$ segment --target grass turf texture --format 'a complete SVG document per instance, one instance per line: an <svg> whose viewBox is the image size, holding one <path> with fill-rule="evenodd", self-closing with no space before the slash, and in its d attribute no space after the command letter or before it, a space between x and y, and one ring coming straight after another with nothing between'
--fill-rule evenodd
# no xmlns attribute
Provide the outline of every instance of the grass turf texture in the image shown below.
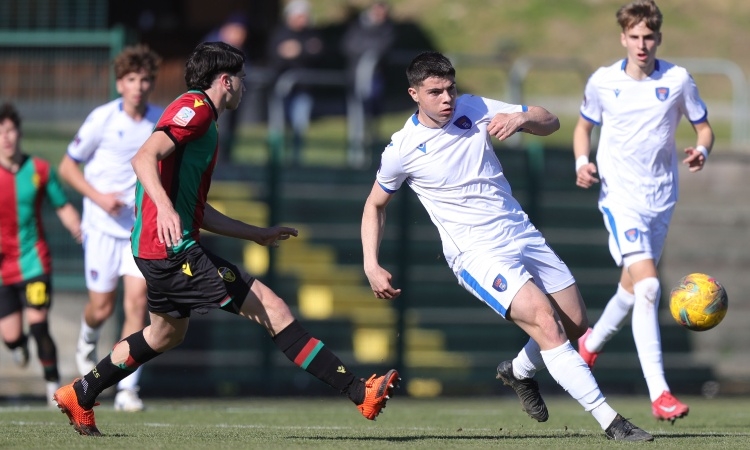
<svg viewBox="0 0 750 450"><path fill-rule="evenodd" d="M256 448L273 449L306 448L346 449L369 448L398 448L421 449L445 448L582 449L618 448L634 444L608 441L594 419L573 400L563 396L549 398L550 420L545 423L536 423L523 413L515 396L505 395L489 399L449 399L417 400L396 396L376 422L365 421L344 398L205 400L148 400L148 409L142 413L113 412L110 399L104 399L104 406L96 407L97 423L104 436L99 438L77 436L60 411L48 409L39 401L29 406L0 406L0 448L131 449L136 448L183 449ZM656 436L649 448L670 449L701 448L705 449L750 448L750 399L725 399L681 398L691 406L690 416L673 424L655 421L651 416L648 397L609 397L609 403L627 418Z"/></svg>

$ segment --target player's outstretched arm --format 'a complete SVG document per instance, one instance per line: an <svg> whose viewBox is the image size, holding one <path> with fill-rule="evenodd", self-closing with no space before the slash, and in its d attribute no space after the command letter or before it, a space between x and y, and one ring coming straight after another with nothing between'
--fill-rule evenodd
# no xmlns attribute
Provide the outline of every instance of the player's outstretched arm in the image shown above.
<svg viewBox="0 0 750 450"><path fill-rule="evenodd" d="M391 274L379 265L378 258L378 253L383 234L386 218L386 207L392 196L383 190L376 181L365 203L361 226L361 236L364 260L364 270L376 298L393 299L400 295L402 289L395 289L391 284Z"/></svg>
<svg viewBox="0 0 750 450"><path fill-rule="evenodd" d="M278 247L279 242L298 235L298 230L293 228L280 226L267 227L267 228L254 226L229 217L215 209L209 204L205 205L202 229L221 235L231 237L252 241L260 245L267 246Z"/></svg>

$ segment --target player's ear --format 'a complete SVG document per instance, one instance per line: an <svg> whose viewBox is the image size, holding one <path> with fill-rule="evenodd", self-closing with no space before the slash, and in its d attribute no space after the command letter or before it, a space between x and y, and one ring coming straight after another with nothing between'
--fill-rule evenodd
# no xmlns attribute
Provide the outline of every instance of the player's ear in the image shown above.
<svg viewBox="0 0 750 450"><path fill-rule="evenodd" d="M409 87L408 90L409 95L411 96L414 101L418 103L418 98L416 89L412 88L414 87Z"/></svg>

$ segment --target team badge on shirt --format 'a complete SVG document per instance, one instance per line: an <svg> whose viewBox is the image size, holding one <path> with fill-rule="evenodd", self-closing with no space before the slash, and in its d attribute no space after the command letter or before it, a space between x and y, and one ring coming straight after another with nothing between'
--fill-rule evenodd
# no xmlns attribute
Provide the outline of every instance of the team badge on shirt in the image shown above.
<svg viewBox="0 0 750 450"><path fill-rule="evenodd" d="M504 292L507 288L508 287L506 279L500 274L498 274L492 284L493 288L499 292Z"/></svg>
<svg viewBox="0 0 750 450"><path fill-rule="evenodd" d="M186 106L184 106L176 113L172 119L174 123L183 127L187 125L196 114L194 110Z"/></svg>
<svg viewBox="0 0 750 450"><path fill-rule="evenodd" d="M426 153L426 145L427 144L423 143L418 146L417 145L417 150L422 151L424 153Z"/></svg>
<svg viewBox="0 0 750 450"><path fill-rule="evenodd" d="M454 125L462 129L467 130L471 128L472 124L471 120L466 116L465 115L458 118L455 122L454 120Z"/></svg>
<svg viewBox="0 0 750 450"><path fill-rule="evenodd" d="M624 232L625 238L630 242L634 242L638 239L639 235L639 231L637 229L633 228L628 230Z"/></svg>
<svg viewBox="0 0 750 450"><path fill-rule="evenodd" d="M663 102L664 101L669 97L670 89L666 87L657 87L656 89L655 87L655 92L657 99Z"/></svg>
<svg viewBox="0 0 750 450"><path fill-rule="evenodd" d="M230 283L235 281L236 277L232 270L226 267L219 267L218 272L219 276L225 281Z"/></svg>

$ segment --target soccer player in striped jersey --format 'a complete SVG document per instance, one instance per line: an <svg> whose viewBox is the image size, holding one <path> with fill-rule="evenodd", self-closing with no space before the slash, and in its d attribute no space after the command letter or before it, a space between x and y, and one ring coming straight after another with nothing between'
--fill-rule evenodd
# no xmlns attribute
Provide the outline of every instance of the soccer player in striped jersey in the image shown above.
<svg viewBox="0 0 750 450"><path fill-rule="evenodd" d="M602 181L598 205L609 233L609 248L615 262L622 270L616 293L608 302L599 320L578 341L578 351L591 368L605 344L618 332L632 310L632 332L652 405L652 413L657 419L672 421L687 415L690 408L672 395L664 373L658 315L661 290L658 278L657 265L665 243L669 224L678 196L678 167L675 136L678 123L685 115L698 135L696 145L685 149L683 163L694 173L703 168L713 144L714 136L707 118L707 110L694 81L686 69L656 58L656 51L661 42L662 14L653 0L637 0L620 8L616 15L621 31L620 40L627 57L609 66L598 69L588 80L573 140L578 186L588 188ZM588 161L593 126L602 126L595 163Z"/></svg>
<svg viewBox="0 0 750 450"><path fill-rule="evenodd" d="M5 344L13 353L16 363L24 367L28 362L27 336L24 332L24 314L28 325L29 333L36 341L38 357L44 372L48 404L54 406L52 396L59 386L58 362L56 345L49 331L49 313L52 303L51 280L51 257L43 228L41 207L45 199L51 203L62 223L75 239L80 243L80 217L74 206L69 203L53 169L46 160L23 153L20 147L21 131L21 118L15 107L6 102L0 108L0 206L0 301L0 333Z"/></svg>
<svg viewBox="0 0 750 450"><path fill-rule="evenodd" d="M84 309L76 351L76 362L79 373L84 374L92 370L97 362L96 349L102 324L114 314L119 278L123 280L123 304L124 320L121 333L123 338L143 328L146 324L146 282L136 265L130 250L130 234L135 218L134 212L136 176L129 161L150 135L164 108L149 103L160 61L159 56L145 45L127 46L113 61L116 80L116 87L120 97L94 109L89 115L68 147L59 167L60 177L83 195L83 222L85 277L89 300ZM143 370L139 369L118 384L114 402L115 411L142 411L144 406L139 394L139 379ZM86 164L82 172L79 164Z"/></svg>
<svg viewBox="0 0 750 450"><path fill-rule="evenodd" d="M387 205L404 182L415 192L440 233L444 254L460 285L502 317L518 325L531 338L515 359L501 362L497 369L497 377L514 389L528 415L541 423L548 419L548 411L532 376L546 366L551 376L595 418L609 439L646 442L654 438L624 418L608 405L589 369L569 341L583 335L588 323L584 304L571 272L548 245L513 195L491 141L492 136L502 141L520 131L545 136L559 129L559 118L539 106L514 105L473 95L458 96L454 68L445 56L436 52L425 52L413 59L407 69L408 92L418 109L394 135L382 155L376 179L364 207L361 230L365 272L376 298L393 299L402 292L391 285L391 274L378 263L378 250L384 231Z"/></svg>
<svg viewBox="0 0 750 450"><path fill-rule="evenodd" d="M273 247L298 234L296 229L279 226L264 228L247 224L223 215L206 202L212 174L217 160L218 134L216 120L224 111L238 108L244 89L244 56L240 50L222 42L209 42L198 45L187 60L185 78L189 90L167 106L153 133L134 156L132 164L138 179L136 190L136 219L131 238L133 255L148 284L149 326L125 338L89 373L58 390L54 398L79 434L99 436L93 410L98 394L125 377L138 367L181 343L187 331L191 313L204 314L213 309L221 309L259 323L268 331L277 347L294 363L350 398L366 419L374 420L383 408L399 379L397 370L391 370L382 376L373 375L367 380L357 378L322 341L314 337L295 319L286 303L269 288L239 267L208 251L200 243L200 229Z"/></svg>

